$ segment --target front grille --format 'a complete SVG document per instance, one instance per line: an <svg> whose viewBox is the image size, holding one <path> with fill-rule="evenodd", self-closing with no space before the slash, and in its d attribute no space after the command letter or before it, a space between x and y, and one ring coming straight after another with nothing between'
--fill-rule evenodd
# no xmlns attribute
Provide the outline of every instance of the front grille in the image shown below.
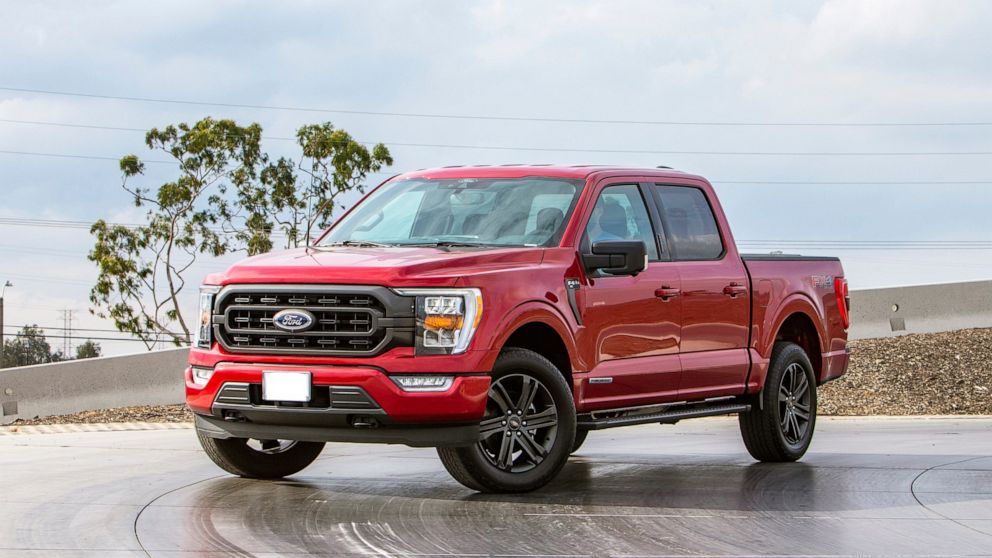
<svg viewBox="0 0 992 558"><path fill-rule="evenodd" d="M278 286L260 287L237 286L225 288L219 295L215 307L214 323L219 342L231 352L366 355L376 354L388 345L412 345L414 321L412 299L401 297L384 288L368 287L301 287ZM304 310L314 316L313 324L304 331L291 332L277 327L273 319L279 311Z"/></svg>

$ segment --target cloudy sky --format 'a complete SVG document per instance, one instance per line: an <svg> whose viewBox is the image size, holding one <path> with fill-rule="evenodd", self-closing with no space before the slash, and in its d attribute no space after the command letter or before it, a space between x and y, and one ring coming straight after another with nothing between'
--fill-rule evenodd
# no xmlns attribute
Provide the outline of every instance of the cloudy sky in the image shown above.
<svg viewBox="0 0 992 558"><path fill-rule="evenodd" d="M76 309L75 327L99 330L111 325L88 315L87 294L96 270L84 257L93 243L85 229L14 225L10 219L137 222L141 216L122 189L115 159L126 153L144 154L141 129L211 116L261 123L267 137L289 137L300 124L330 120L363 141L381 141L392 147L396 171L451 164L552 162L671 166L710 177L719 191L740 245L765 252L779 243L788 252L841 255L854 288L992 278L992 40L992 2L959 0L703 1L623 0L596 2L486 1L196 2L0 2L0 279L14 282L6 297L6 324L61 327L61 309ZM513 117L521 120L440 118L359 114L348 111ZM294 155L293 143L274 139L264 145L270 153ZM168 166L156 165L145 182L153 186L170 177ZM140 343L102 342L110 354L141 349ZM230 259L199 264L197 274L223 268ZM920 242L951 241L950 248L922 249ZM955 241L985 241L984 249L965 249ZM876 249L878 241L896 241L890 249ZM139 98L146 101L99 98L84 95ZM85 335L117 337L93 330Z"/></svg>

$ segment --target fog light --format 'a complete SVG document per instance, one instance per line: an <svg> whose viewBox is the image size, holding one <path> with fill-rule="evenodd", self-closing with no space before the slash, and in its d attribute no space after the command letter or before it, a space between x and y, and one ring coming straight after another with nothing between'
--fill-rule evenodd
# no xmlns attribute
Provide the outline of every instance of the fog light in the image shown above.
<svg viewBox="0 0 992 558"><path fill-rule="evenodd" d="M402 390L412 392L439 392L446 391L451 387L453 380L452 376L429 375L421 376L404 376L391 376L392 379Z"/></svg>
<svg viewBox="0 0 992 558"><path fill-rule="evenodd" d="M192 380L194 384L201 387L206 385L215 371L211 368L193 367L192 368Z"/></svg>

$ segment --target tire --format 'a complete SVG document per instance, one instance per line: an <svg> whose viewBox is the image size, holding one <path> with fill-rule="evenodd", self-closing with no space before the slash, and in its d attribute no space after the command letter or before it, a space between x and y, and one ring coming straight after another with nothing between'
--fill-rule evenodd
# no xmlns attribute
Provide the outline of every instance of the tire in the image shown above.
<svg viewBox="0 0 992 558"><path fill-rule="evenodd" d="M263 479L275 479L295 474L307 467L319 456L325 444L321 442L274 441L257 441L240 438L221 439L209 437L198 430L197 435L201 445L209 458L222 469L230 473L241 477ZM266 449L263 445L280 444ZM258 443L262 448L252 447Z"/></svg>
<svg viewBox="0 0 992 558"><path fill-rule="evenodd" d="M480 425L481 441L471 446L438 448L437 452L445 468L454 479L472 490L490 493L515 493L532 491L545 485L557 475L566 462L575 442L576 430L576 413L571 389L561 372L546 358L532 351L516 348L504 350L494 365L486 414ZM543 424L537 428L527 428L527 420ZM525 401L524 389L529 389L530 399Z"/></svg>
<svg viewBox="0 0 992 558"><path fill-rule="evenodd" d="M760 461L769 462L791 462L800 459L806 452L811 442L815 426L817 401L816 384L812 366L805 351L796 344L781 342L774 346L770 366L763 389L749 412L739 414L739 423L744 443L751 456Z"/></svg>
<svg viewBox="0 0 992 558"><path fill-rule="evenodd" d="M575 453L580 449L587 437L589 432L588 430L581 429L576 431L575 439L572 446L571 453Z"/></svg>

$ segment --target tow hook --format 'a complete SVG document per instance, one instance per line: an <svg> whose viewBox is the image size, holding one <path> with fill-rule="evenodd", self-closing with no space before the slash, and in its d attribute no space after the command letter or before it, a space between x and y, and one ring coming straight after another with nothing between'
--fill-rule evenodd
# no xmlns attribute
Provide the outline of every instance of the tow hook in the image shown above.
<svg viewBox="0 0 992 558"><path fill-rule="evenodd" d="M351 425L356 428L364 428L373 429L377 428L381 425L378 420L372 417L364 416L356 416L351 419Z"/></svg>

